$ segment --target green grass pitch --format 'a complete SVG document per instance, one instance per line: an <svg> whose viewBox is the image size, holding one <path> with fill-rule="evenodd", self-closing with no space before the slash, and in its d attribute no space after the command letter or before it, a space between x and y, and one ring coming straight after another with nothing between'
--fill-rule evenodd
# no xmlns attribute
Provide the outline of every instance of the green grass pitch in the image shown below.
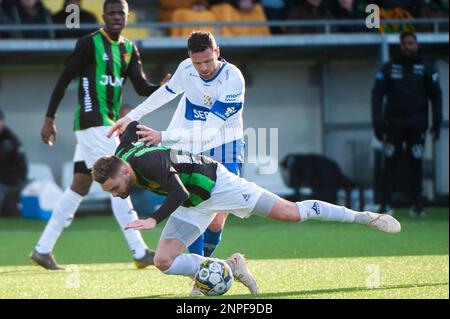
<svg viewBox="0 0 450 319"><path fill-rule="evenodd" d="M246 220L230 217L226 226L222 243L214 256L224 258L236 251L244 253L249 261L249 266L259 282L261 293L260 298L449 298L449 246L448 209L429 209L427 218L410 218L404 210L396 215L402 224L402 232L398 235L388 235L362 226L333 223L308 222L303 224L293 224L270 221L255 217ZM51 272L29 265L27 256L37 241L45 225L42 221L0 219L0 299L9 298L188 298L191 287L191 279L175 276L166 276L153 267L142 270L134 269L129 251L113 216L95 216L86 218L76 218L71 227L64 232L54 252L60 264L67 267L65 271ZM230 291L223 298L252 298L240 283L234 283ZM144 232L144 237L149 246L154 248L162 229L160 224L155 231Z"/></svg>

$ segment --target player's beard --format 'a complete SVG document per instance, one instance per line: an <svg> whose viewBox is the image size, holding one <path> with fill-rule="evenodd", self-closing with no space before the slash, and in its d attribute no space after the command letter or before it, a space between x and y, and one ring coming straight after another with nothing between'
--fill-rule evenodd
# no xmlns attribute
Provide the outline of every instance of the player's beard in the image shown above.
<svg viewBox="0 0 450 319"><path fill-rule="evenodd" d="M124 191L119 197L123 199L127 198L130 195L131 189L133 185L131 178L129 178L129 179L126 183L125 189Z"/></svg>

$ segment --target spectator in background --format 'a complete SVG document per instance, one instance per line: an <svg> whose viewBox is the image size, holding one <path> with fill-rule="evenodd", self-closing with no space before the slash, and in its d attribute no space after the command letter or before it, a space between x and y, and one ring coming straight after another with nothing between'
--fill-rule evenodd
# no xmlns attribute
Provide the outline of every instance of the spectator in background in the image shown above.
<svg viewBox="0 0 450 319"><path fill-rule="evenodd" d="M448 18L449 14L449 0L425 0L423 5L421 7L419 13L419 18ZM433 32L433 25L421 25L416 28L422 32ZM440 31L443 32L443 31L448 32L448 25L444 25L446 26L440 27Z"/></svg>
<svg viewBox="0 0 450 319"><path fill-rule="evenodd" d="M411 14L415 17L418 17L420 8L422 6L423 0L379 0L373 2L377 4L381 7L385 9L393 9L400 8L405 10Z"/></svg>
<svg viewBox="0 0 450 319"><path fill-rule="evenodd" d="M364 32L369 30L365 26L365 20L366 16L365 12L359 10L355 3L355 0L334 0L330 5L332 13L335 19L352 20L356 19L360 20L361 25L352 25L338 26L338 32Z"/></svg>
<svg viewBox="0 0 450 319"><path fill-rule="evenodd" d="M211 5L211 9L217 21L226 22L267 22L266 16L259 0L209 0L209 4ZM228 27L223 27L221 31L222 35L229 36L246 36L250 35L259 36L265 36L270 35L270 29L266 26L257 26L253 27L241 26L230 26Z"/></svg>
<svg viewBox="0 0 450 319"><path fill-rule="evenodd" d="M288 19L293 20L322 20L333 19L331 12L327 8L322 0L298 0L296 1L292 1L292 6L289 10ZM288 33L324 33L324 27L320 26L293 26L288 28Z"/></svg>
<svg viewBox="0 0 450 319"><path fill-rule="evenodd" d="M449 16L449 1L447 0L424 0L424 4L420 7L419 16L421 18L427 18L438 17L440 18Z"/></svg>
<svg viewBox="0 0 450 319"><path fill-rule="evenodd" d="M274 20L286 20L288 15L286 4L284 0L261 0L261 5L263 6L266 17L269 21ZM272 34L279 34L283 33L284 28L279 26L271 26L270 29Z"/></svg>
<svg viewBox="0 0 450 319"><path fill-rule="evenodd" d="M406 163L401 163L403 152L406 151L410 170L408 175L410 179L408 183L411 187L411 197L413 204L410 214L414 216L424 215L422 199L422 159L424 151L425 135L429 123L428 114L428 100L431 100L432 112L432 125L430 130L434 141L438 140L442 118L442 97L437 73L432 64L425 60L419 52L419 47L414 33L405 32L401 34L401 52L399 57L390 62L386 63L376 75L376 80L372 93L372 118L375 136L379 140L384 143L385 164L382 170L381 212L392 213L390 205L392 190L395 180L394 176L399 168ZM386 102L383 106L383 100L386 95Z"/></svg>
<svg viewBox="0 0 450 319"><path fill-rule="evenodd" d="M3 0L0 0L0 25L12 24L16 24L17 22L12 19L8 13L7 10L8 7ZM18 31L0 31L0 39L3 38L21 38L21 33Z"/></svg>
<svg viewBox="0 0 450 319"><path fill-rule="evenodd" d="M209 9L208 0L185 0L181 3L177 0L173 0L169 1L165 0L159 0L163 9L161 12L163 13L161 17L171 22L199 22L200 26L178 27L174 27L170 28L170 35L173 37L187 37L195 30L201 29L215 34L215 28L212 26L203 27L200 23L214 23L216 20L213 14Z"/></svg>
<svg viewBox="0 0 450 319"><path fill-rule="evenodd" d="M214 5L226 3L231 5L237 9L242 11L245 12L249 12L253 10L256 3L260 3L259 2L258 0L211 0L208 2L212 5Z"/></svg>
<svg viewBox="0 0 450 319"><path fill-rule="evenodd" d="M27 164L25 155L18 139L5 125L5 120L3 112L0 109L0 217L13 216L19 216L18 204L20 192L25 184L27 175Z"/></svg>
<svg viewBox="0 0 450 319"><path fill-rule="evenodd" d="M69 5L77 5L80 9L80 26L83 26L83 24L97 24L98 22L94 14L82 9L81 4L82 0L65 0L62 9L51 17L54 24L65 24L67 18L71 12L66 12L66 7ZM97 29L95 28L91 30L81 29L75 29L59 30L55 31L56 38L79 38L82 36L96 31Z"/></svg>
<svg viewBox="0 0 450 319"><path fill-rule="evenodd" d="M12 6L11 14L12 14L14 20L15 20L22 24L39 24L48 25L52 24L51 14L39 0L18 0L16 5ZM54 30L34 30L30 31L22 31L24 38L37 38L41 39L46 38L54 38L55 36Z"/></svg>
<svg viewBox="0 0 450 319"><path fill-rule="evenodd" d="M173 13L175 10L184 8L187 9L191 8L191 6L190 1L182 0L159 0L159 21L162 22L168 22L172 21L172 17Z"/></svg>
<svg viewBox="0 0 450 319"><path fill-rule="evenodd" d="M9 24L11 23L11 21L9 17L7 15L4 9L2 4L2 0L0 0L0 25ZM0 38L5 38L9 37L9 35L8 33L4 31L0 31Z"/></svg>
<svg viewBox="0 0 450 319"><path fill-rule="evenodd" d="M378 5L380 8L380 20L410 20L417 16L418 8L420 7L420 3L424 0L372 0L368 2ZM416 30L414 24L400 23L385 23L387 24L382 24L378 31L382 33L390 33L413 32Z"/></svg>

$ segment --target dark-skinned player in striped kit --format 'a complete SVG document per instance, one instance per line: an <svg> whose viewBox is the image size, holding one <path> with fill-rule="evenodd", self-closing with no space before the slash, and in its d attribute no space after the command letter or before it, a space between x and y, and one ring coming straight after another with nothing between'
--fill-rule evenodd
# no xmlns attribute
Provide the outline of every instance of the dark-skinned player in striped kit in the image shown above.
<svg viewBox="0 0 450 319"><path fill-rule="evenodd" d="M127 24L129 8L126 0L105 0L103 10L104 28L79 39L73 52L66 61L65 68L56 85L51 98L41 133L43 142L51 146L56 142L55 114L67 87L73 79L78 78L79 87L78 96L79 103L76 109L74 127L77 143L74 158L74 177L72 183L55 205L50 219L37 245L30 255L31 262L51 270L62 269L57 263L52 253L54 247L63 230L70 225L83 198L89 191L93 181L90 172L93 164L98 157L114 153L119 139L106 137L108 129L117 119L122 99L122 92L126 77L130 79L137 93L142 96L150 96L159 86L149 82L143 70L139 52L135 45L120 35ZM123 199L111 197L112 210L127 241L137 268L144 268L153 264L154 252L149 249L144 242L139 231L133 230L124 230L124 226L138 219L129 197ZM168 73L162 83L171 77Z"/></svg>

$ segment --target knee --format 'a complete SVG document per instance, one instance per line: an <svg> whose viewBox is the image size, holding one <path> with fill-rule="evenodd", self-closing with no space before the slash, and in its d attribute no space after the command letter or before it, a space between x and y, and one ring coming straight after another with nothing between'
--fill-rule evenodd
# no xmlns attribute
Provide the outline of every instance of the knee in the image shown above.
<svg viewBox="0 0 450 319"><path fill-rule="evenodd" d="M159 269L162 273L163 272L169 269L171 266L174 260L175 259L167 255L159 254L157 253L154 258L154 263L155 267Z"/></svg>
<svg viewBox="0 0 450 319"><path fill-rule="evenodd" d="M299 208L297 204L283 199L278 199L267 216L272 219L287 221L290 222L296 222L300 221L300 213ZM305 205L299 205L303 207Z"/></svg>
<svg viewBox="0 0 450 319"><path fill-rule="evenodd" d="M290 210L289 217L290 217L289 220L293 222L299 222L301 220L300 215L300 213L299 208L297 204L293 203L293 205L290 205L289 210Z"/></svg>
<svg viewBox="0 0 450 319"><path fill-rule="evenodd" d="M71 190L75 192L81 196L83 196L87 195L89 191L93 181L91 176L87 174L81 173L75 173L74 178L71 185Z"/></svg>
<svg viewBox="0 0 450 319"><path fill-rule="evenodd" d="M208 227L208 229L212 232L219 232L223 229L227 214L225 213L218 213Z"/></svg>
<svg viewBox="0 0 450 319"><path fill-rule="evenodd" d="M74 214L67 213L61 205L61 203L57 203L55 207L52 212L51 220L52 220L63 227L64 228L68 228L71 224L73 220L74 216Z"/></svg>
<svg viewBox="0 0 450 319"><path fill-rule="evenodd" d="M91 183L86 183L80 184L72 183L71 188L71 190L83 197L87 195L88 194L90 189Z"/></svg>
<svg viewBox="0 0 450 319"><path fill-rule="evenodd" d="M300 217L300 213L299 209L300 209L296 203L289 202L288 204L287 202L283 210L284 212L283 216L285 221L294 222L299 222L301 218Z"/></svg>

